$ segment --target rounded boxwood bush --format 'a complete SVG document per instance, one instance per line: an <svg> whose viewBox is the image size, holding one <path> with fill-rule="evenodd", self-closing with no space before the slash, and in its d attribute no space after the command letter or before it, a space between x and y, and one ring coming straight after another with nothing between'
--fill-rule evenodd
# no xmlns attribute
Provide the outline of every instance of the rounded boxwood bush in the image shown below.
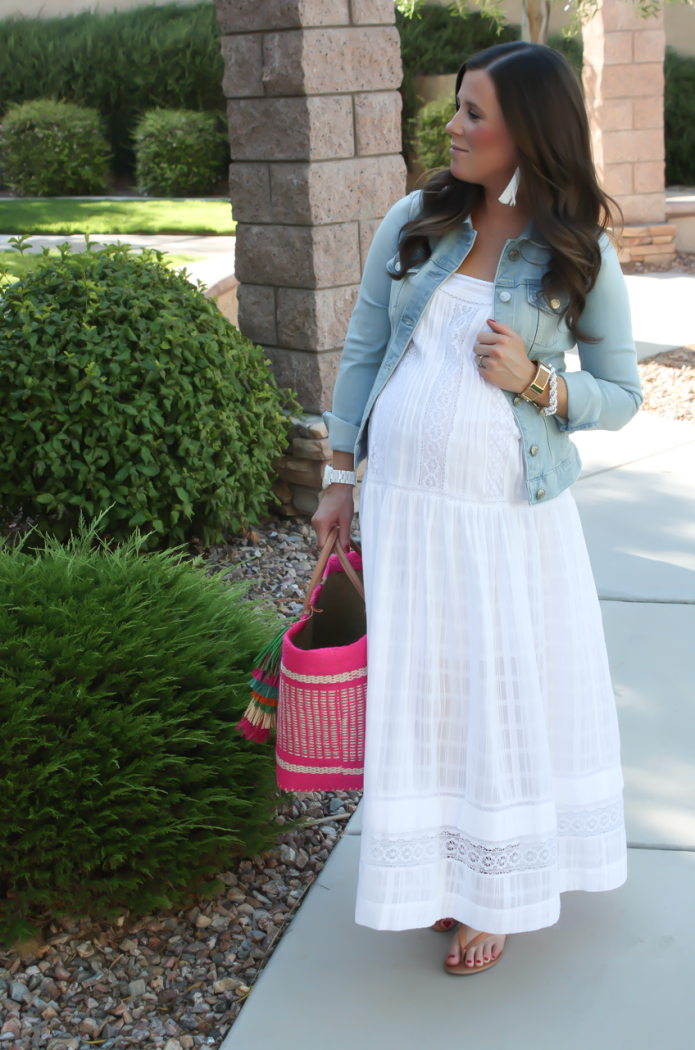
<svg viewBox="0 0 695 1050"><path fill-rule="evenodd" d="M103 130L101 117L95 110L64 102L40 99L9 106L0 126L0 161L4 183L17 195L39 197L61 195L94 194L103 190L108 176L110 150Z"/></svg>
<svg viewBox="0 0 695 1050"><path fill-rule="evenodd" d="M179 903L195 892L201 881L228 867L232 861L268 848L279 829L273 818L276 801L273 751L247 742L234 727L245 709L253 658L273 630L243 595L244 584L227 589L217 576L208 579L199 566L170 551L144 555L138 535L114 550L97 542L95 526L77 532L65 546L50 537L32 553L24 546L0 548L0 794L4 803L0 831L0 942L26 934L42 917L61 913L102 914L116 908L145 909Z"/></svg>
<svg viewBox="0 0 695 1050"><path fill-rule="evenodd" d="M61 539L74 528L82 511L89 521L102 514L101 529L118 541L138 527L155 532L149 543L182 542L194 535L205 542L217 541L223 532L256 522L271 500L272 461L284 452L291 423L282 406L297 404L277 387L262 349L251 344L188 279L164 266L162 252L131 253L127 246L110 246L102 250L47 258L21 281L5 289L0 299L0 502L6 514L21 512Z"/></svg>
<svg viewBox="0 0 695 1050"><path fill-rule="evenodd" d="M426 170L450 166L450 151L451 139L446 130L446 126L453 116L456 110L454 98L446 96L429 102L419 110L415 118L415 137L419 159Z"/></svg>
<svg viewBox="0 0 695 1050"><path fill-rule="evenodd" d="M183 110L154 109L143 116L136 126L134 136L136 147L136 176L140 190L154 196L174 196L203 195L213 190L224 171L224 165L229 156L227 134L222 132L218 114Z"/></svg>

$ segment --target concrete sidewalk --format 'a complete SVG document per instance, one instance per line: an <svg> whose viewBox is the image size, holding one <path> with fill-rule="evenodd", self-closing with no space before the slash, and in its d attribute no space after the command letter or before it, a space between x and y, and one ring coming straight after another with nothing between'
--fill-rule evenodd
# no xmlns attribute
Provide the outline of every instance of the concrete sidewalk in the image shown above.
<svg viewBox="0 0 695 1050"><path fill-rule="evenodd" d="M652 1050L655 1044L686 1050L694 1045L691 983L695 970L695 707L695 427L643 414L617 434L581 434L577 438L585 469L572 490L582 517L601 603L622 736L630 878L619 890L607 894L564 893L560 922L550 929L511 937L501 965L470 980L448 976L441 967L447 938L428 929L384 934L353 923L360 834L359 809L226 1038L223 1050L318 1050L328 1045L333 1050L405 1050L474 1043L490 1050L587 1050Z"/></svg>
<svg viewBox="0 0 695 1050"><path fill-rule="evenodd" d="M184 264L191 283L202 281L206 288L212 288L233 276L235 271L235 236L200 236L163 234L159 235L125 235L96 235L90 238L91 245L96 248L110 244L122 243L131 245L135 249L154 248L170 254L195 256L197 261ZM29 238L30 253L39 253L43 247L54 249L67 242L74 252L86 251L86 242L83 235L43 235ZM0 235L0 250L11 250L10 235Z"/></svg>

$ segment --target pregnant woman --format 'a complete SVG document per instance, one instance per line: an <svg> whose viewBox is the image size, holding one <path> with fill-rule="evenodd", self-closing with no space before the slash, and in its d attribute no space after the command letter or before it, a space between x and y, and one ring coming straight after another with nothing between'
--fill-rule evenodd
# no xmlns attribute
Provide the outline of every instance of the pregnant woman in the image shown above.
<svg viewBox="0 0 695 1050"><path fill-rule="evenodd" d="M507 935L555 924L564 890L614 890L627 878L618 724L597 594L571 486L581 469L572 431L623 428L642 403L625 281L607 233L609 201L596 182L585 106L575 76L563 56L541 45L508 42L483 51L465 63L457 78L457 111L449 124L451 167L390 209L372 243L338 372L332 411L324 414L334 455L331 483L313 519L320 543L336 523L346 546L353 513L354 466L367 456L360 511L368 626L367 732L357 922L378 929L457 928L444 965L451 974L481 973L501 959ZM565 372L565 353L577 344L581 369Z"/></svg>

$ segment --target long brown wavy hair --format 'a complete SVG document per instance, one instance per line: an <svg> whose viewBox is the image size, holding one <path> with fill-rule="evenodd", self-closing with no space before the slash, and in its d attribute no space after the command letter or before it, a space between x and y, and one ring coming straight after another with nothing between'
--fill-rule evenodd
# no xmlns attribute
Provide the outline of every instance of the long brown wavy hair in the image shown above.
<svg viewBox="0 0 695 1050"><path fill-rule="evenodd" d="M459 70L456 83L456 99L466 70L485 70L494 82L503 116L518 148L521 183L535 225L552 252L549 266L541 282L546 299L563 292L569 297L562 314L574 338L581 338L578 323L601 266L599 236L611 223L611 213L621 215L618 205L600 189L593 162L588 118L577 78L563 55L545 46L524 42L511 42L492 46L471 57ZM422 212L402 228L399 244L400 267L394 279L402 279L414 261L431 257L429 238L438 238L459 227L483 198L483 187L456 179L448 169L432 176L422 192Z"/></svg>

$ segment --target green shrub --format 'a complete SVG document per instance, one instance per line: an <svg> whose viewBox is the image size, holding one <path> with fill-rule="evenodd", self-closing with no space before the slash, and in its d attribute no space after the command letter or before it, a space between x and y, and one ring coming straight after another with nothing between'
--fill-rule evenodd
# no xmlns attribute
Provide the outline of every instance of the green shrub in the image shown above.
<svg viewBox="0 0 695 1050"><path fill-rule="evenodd" d="M418 158L426 170L442 167L450 167L450 150L451 140L446 131L446 125L452 118L456 110L454 99L452 95L433 100L419 110L415 118L415 141Z"/></svg>
<svg viewBox="0 0 695 1050"><path fill-rule="evenodd" d="M234 728L248 701L247 682L255 654L273 630L241 595L245 587L226 589L218 577L206 578L200 568L170 551L144 556L139 536L113 551L98 545L93 527L74 537L66 547L48 537L42 550L0 547L0 793L4 803L0 829L0 941L30 933L30 918L40 912L104 913L117 908L146 909L179 902L236 857L267 849L274 837L274 767L272 750L247 743Z"/></svg>
<svg viewBox="0 0 695 1050"><path fill-rule="evenodd" d="M221 130L219 118L214 114L194 111L155 109L146 114L137 125L134 136L136 144L136 177L140 189L149 195L160 196L187 196L204 195L213 189L224 170L224 166L229 156L227 132Z"/></svg>
<svg viewBox="0 0 695 1050"><path fill-rule="evenodd" d="M426 170L450 166L450 138L446 132L446 125L454 114L455 104L452 91L451 96L444 96L429 103L417 111L412 126L413 130L412 141L418 158ZM580 82L583 56L583 49L581 40L577 38L565 38L560 34L549 38L549 46L563 53L570 63ZM458 18L461 22L460 16L451 14L451 18Z"/></svg>
<svg viewBox="0 0 695 1050"><path fill-rule="evenodd" d="M119 540L138 527L154 530L160 542L181 542L193 534L210 542L224 530L255 522L270 498L273 459L284 451L290 424L282 405L296 406L277 388L261 348L253 346L183 275L168 270L159 251L130 252L127 244L74 255L67 249L4 290L0 306L0 502L7 513L16 513L19 507L45 530L64 539L83 512L88 521L106 511L101 528Z"/></svg>
<svg viewBox="0 0 695 1050"><path fill-rule="evenodd" d="M666 158L666 184L680 184L690 186L695 185L695 58L679 54L669 47L666 52L664 67L665 81L664 115Z"/></svg>
<svg viewBox="0 0 695 1050"><path fill-rule="evenodd" d="M100 115L93 110L66 103L43 99L10 106L0 126L0 162L4 182L15 194L36 197L98 193L104 189L109 166L109 147L103 133Z"/></svg>
<svg viewBox="0 0 695 1050"><path fill-rule="evenodd" d="M132 135L138 119L151 108L208 110L224 114L226 105L222 89L224 66L220 45L220 31L213 2L185 4L150 5L104 14L86 12L67 17L7 19L0 21L0 113L4 113L9 104L39 98L57 98L97 108L105 120L114 160L114 170L119 174L134 172L135 162Z"/></svg>
<svg viewBox="0 0 695 1050"><path fill-rule="evenodd" d="M583 41L581 35L577 35L573 37L564 37L561 33L550 35L548 41L548 46L564 54L572 68L583 90L582 78L583 62Z"/></svg>
<svg viewBox="0 0 695 1050"><path fill-rule="evenodd" d="M462 14L454 3L448 7L426 4L419 8L419 17L409 18L397 11L396 18L401 40L404 75L401 91L403 98L403 135L406 152L417 155L424 147L429 162L419 157L426 169L449 164L449 141L445 133L440 144L437 140L437 122L443 119L448 103L438 103L421 119L416 113L417 100L414 79L418 75L456 74L465 60L476 52L499 43L520 39L520 25L504 24L499 30L496 21L487 14L474 11ZM565 54L581 83L582 57L583 51L581 37L568 38L557 33L549 38L547 45Z"/></svg>
<svg viewBox="0 0 695 1050"><path fill-rule="evenodd" d="M418 75L456 74L465 60L474 53L492 45L520 38L520 27L516 25L504 25L498 33L497 23L489 15L474 11L461 16L453 3L449 8L426 3L418 9L418 16L409 18L397 11L396 22L400 37L404 73L401 91L403 98L402 116L404 145L409 153L415 150L413 121L417 102L414 79Z"/></svg>

